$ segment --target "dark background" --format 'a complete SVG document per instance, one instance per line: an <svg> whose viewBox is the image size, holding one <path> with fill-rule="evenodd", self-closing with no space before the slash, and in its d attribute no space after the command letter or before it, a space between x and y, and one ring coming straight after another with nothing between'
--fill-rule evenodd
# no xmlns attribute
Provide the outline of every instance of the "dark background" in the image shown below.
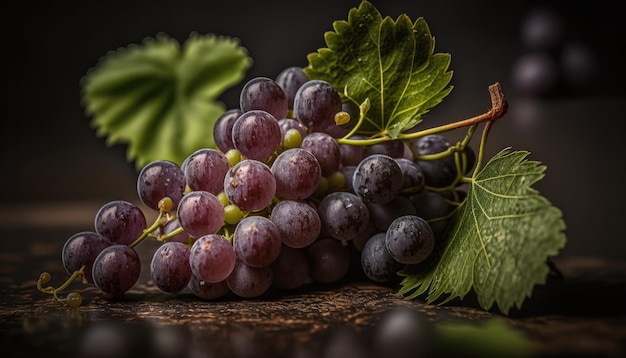
<svg viewBox="0 0 626 358"><path fill-rule="evenodd" d="M622 134L618 129L625 119L623 58L620 54L624 47L624 24L616 3L608 0L572 2L490 1L386 1L372 1L381 13L394 17L406 12L413 20L423 15L436 39L436 52L451 52L454 91L425 118L425 125L462 119L484 112L489 106L488 85L500 81L510 103L509 113L494 127L489 140L489 154L508 146L531 151L531 158L549 166L545 178L534 187L563 211L568 228L568 244L562 255L597 255L626 259L622 222L624 191ZM220 34L239 38L254 62L246 77L264 76L275 77L283 68L293 65L306 66L306 55L324 46L323 32L331 30L332 21L346 19L349 9L358 5L359 1L318 0L310 2L278 1L269 2L213 1L70 1L55 2L18 2L2 6L2 84L4 89L1 133L3 173L0 177L0 228L23 225L32 208L62 207L72 203L90 203L96 207L115 198L136 201L134 165L126 162L126 148L122 145L107 148L104 138L97 138L80 104L79 80L106 52L163 32L183 42L191 32ZM511 81L512 65L525 51L520 40L520 25L525 15L537 4L550 5L566 20L568 34L588 44L598 57L598 86L587 92L530 100L518 92ZM78 220L63 219L88 229L95 211L76 213ZM240 84L227 92L222 99L228 107L236 106ZM47 238L64 242L64 238Z"/></svg>

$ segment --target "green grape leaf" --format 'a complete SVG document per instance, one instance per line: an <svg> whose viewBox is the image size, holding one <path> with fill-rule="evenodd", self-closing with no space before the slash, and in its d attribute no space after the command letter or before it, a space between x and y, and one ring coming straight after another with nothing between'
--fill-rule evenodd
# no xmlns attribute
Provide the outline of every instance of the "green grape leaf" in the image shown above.
<svg viewBox="0 0 626 358"><path fill-rule="evenodd" d="M225 105L216 100L225 90L240 82L251 65L246 49L240 46L236 39L214 35L200 35L193 32L182 47L178 41L162 33L155 37L145 39L140 45L133 44L107 54L81 79L81 94L84 108L99 136L106 136L108 145L123 143L128 144L127 156L129 161L135 160L136 166L141 167L153 160L169 160L179 164L192 152L203 147L214 147L212 128L215 121L225 110Z"/></svg>
<svg viewBox="0 0 626 358"><path fill-rule="evenodd" d="M535 285L545 283L549 270L547 263L548 258L557 254L565 244L565 224L560 210L552 205L531 186L543 177L546 167L538 162L526 159L528 152L504 149L493 157L473 179L469 186L466 199L448 228L446 241L434 256L432 265L424 271L405 270L399 274L403 277L399 292L411 299L426 294L426 302L448 302L455 298L462 298L473 289L482 308L488 311L495 303L502 314L507 314L512 307L520 308L524 300L530 296Z"/></svg>
<svg viewBox="0 0 626 358"><path fill-rule="evenodd" d="M327 47L308 55L309 65L303 69L309 78L325 80L337 88L345 102L350 101L358 105L368 98L371 103L371 108L357 133L368 135L385 135L394 138L400 133L414 127L422 121L422 116L441 101L453 89L449 84L453 73L448 70L451 55L442 53L434 54L434 39L427 24L422 17L414 22L405 14L399 16L396 21L388 17L383 18L376 8L367 1L362 1L358 8L352 8L349 12L347 21L339 20L333 23L334 31L327 31L324 37Z"/></svg>

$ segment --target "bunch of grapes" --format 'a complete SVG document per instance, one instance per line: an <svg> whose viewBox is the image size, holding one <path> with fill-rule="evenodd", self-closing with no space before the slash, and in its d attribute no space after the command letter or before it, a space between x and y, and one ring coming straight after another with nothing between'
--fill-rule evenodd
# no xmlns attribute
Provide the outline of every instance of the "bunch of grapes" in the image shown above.
<svg viewBox="0 0 626 358"><path fill-rule="evenodd" d="M153 254L149 269L155 285L164 293L175 294L187 290L202 299L215 299L231 294L244 298L260 297L271 289L294 290L309 285L339 282L356 266L369 280L382 284L395 283L400 270L419 267L432 258L443 240L447 224L465 195L462 189L463 179L477 160L469 144L450 143L443 135L435 134L403 141L390 138L382 143L365 145L363 134L352 134L350 127L361 114L356 107L343 102L335 88L329 82L308 79L301 67L288 67L275 78L257 77L246 83L240 92L240 107L228 110L216 122L212 131L216 148L202 148L189 155L181 165L165 160L154 161L142 168L137 179L137 196L146 207L158 213L156 221L150 225L141 209L132 203L118 200L105 203L96 214L94 230L77 233L68 239L62 250L63 265L74 281L77 277L111 295L123 295L139 281L142 263L135 247L144 240L157 240L161 243ZM39 290L56 295L62 288L41 287L51 278L45 272L38 282ZM74 293L66 299L72 305L80 305L82 298Z"/></svg>

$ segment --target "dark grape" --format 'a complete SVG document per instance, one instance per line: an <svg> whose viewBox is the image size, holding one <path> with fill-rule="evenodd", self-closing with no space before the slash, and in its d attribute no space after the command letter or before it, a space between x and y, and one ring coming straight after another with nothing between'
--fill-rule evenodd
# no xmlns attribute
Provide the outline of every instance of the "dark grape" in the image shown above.
<svg viewBox="0 0 626 358"><path fill-rule="evenodd" d="M203 299L209 300L213 300L224 296L229 293L229 289L227 285L225 280L215 283L211 283L203 281L196 276L192 274L189 281L188 286L189 290L196 296Z"/></svg>
<svg viewBox="0 0 626 358"><path fill-rule="evenodd" d="M225 176L230 167L229 162L224 153L215 149L207 148L203 148L197 150L188 156L183 170L187 184L191 190L206 191L216 195L223 190L223 184Z"/></svg>
<svg viewBox="0 0 626 358"><path fill-rule="evenodd" d="M271 220L279 230L282 243L287 246L295 248L302 248L307 246L314 242L321 232L321 220L315 208L309 204L302 201L286 200L282 200L272 209L271 216Z"/></svg>
<svg viewBox="0 0 626 358"><path fill-rule="evenodd" d="M324 197L318 207L318 213L322 223L323 231L335 239L349 241L366 229L370 220L368 208L359 196L348 192L334 192Z"/></svg>
<svg viewBox="0 0 626 358"><path fill-rule="evenodd" d="M249 216L242 219L236 227L233 236L233 246L237 258L247 265L254 267L263 267L271 265L276 259L280 253L282 243L280 232L271 220L263 216Z"/></svg>
<svg viewBox="0 0 626 358"><path fill-rule="evenodd" d="M145 228L146 230L147 221L145 216L141 209L132 203L122 200L117 200L106 203L99 209L95 217L95 228L96 232L105 237L113 244L120 244L129 245L141 236Z"/></svg>
<svg viewBox="0 0 626 358"><path fill-rule="evenodd" d="M67 273L71 275L78 270L84 265L84 277L89 283L93 283L92 270L94 261L101 251L112 244L107 238L95 232L85 231L72 235L65 243L62 250L62 263Z"/></svg>
<svg viewBox="0 0 626 358"><path fill-rule="evenodd" d="M235 148L232 139L232 129L236 120L243 114L242 110L238 108L226 110L222 115L220 115L217 119L213 127L213 139L218 149L225 153L229 150Z"/></svg>
<svg viewBox="0 0 626 358"><path fill-rule="evenodd" d="M180 225L188 235L197 238L202 236L216 233L223 225L225 216L224 209L219 199L214 195L206 191L192 191L184 196L180 202L177 209L177 214Z"/></svg>
<svg viewBox="0 0 626 358"><path fill-rule="evenodd" d="M271 113L261 110L250 110L241 115L234 124L232 131L232 138L235 148L245 157L249 159L261 160L262 161L267 159L278 149L282 142L282 134L277 119Z"/></svg>
<svg viewBox="0 0 626 358"><path fill-rule="evenodd" d="M286 96L287 100L288 109L293 109L294 99L295 95L298 90L303 84L309 80L302 67L296 66L292 66L286 68L279 73L275 80L275 81L283 90Z"/></svg>
<svg viewBox="0 0 626 358"><path fill-rule="evenodd" d="M386 246L391 256L397 261L404 264L415 264L420 263L429 257L433 250L435 245L435 238L433 230L425 220L415 215L407 215L399 217L393 221L387 230L386 235Z"/></svg>
<svg viewBox="0 0 626 358"><path fill-rule="evenodd" d="M183 195L186 187L186 182L184 174L181 167L170 161L162 160L158 160L150 163L143 167L139 174L137 182L137 189L140 200L147 206L154 210L159 211L158 203L162 198L169 197L172 201L173 207L177 207L179 202Z"/></svg>
<svg viewBox="0 0 626 358"><path fill-rule="evenodd" d="M137 282L140 276L141 270L141 262L138 254L134 249L126 245L115 244L104 248L95 259L92 270L92 275L95 285L104 292L114 295L120 295L131 289Z"/></svg>
<svg viewBox="0 0 626 358"><path fill-rule="evenodd" d="M276 180L271 170L265 163L255 160L249 159L245 159L233 166L228 172L224 181L224 191L230 202L236 205L243 211L254 211L263 209L269 205L276 193Z"/></svg>
<svg viewBox="0 0 626 358"><path fill-rule="evenodd" d="M321 238L307 248L307 255L311 264L311 274L314 280L321 283L332 283L338 281L348 273L350 268L350 253L349 246L344 246L340 241L330 238Z"/></svg>
<svg viewBox="0 0 626 358"><path fill-rule="evenodd" d="M245 298L254 298L262 295L268 291L272 284L273 276L273 272L271 266L259 267L254 267L247 265L238 259L232 272L227 278L226 282L230 290L237 296Z"/></svg>
<svg viewBox="0 0 626 358"><path fill-rule="evenodd" d="M315 156L310 152L301 148L292 148L281 153L272 163L271 170L275 178L276 184L276 194L280 199L298 200L307 198L314 193L318 186L322 174L320 164Z"/></svg>
<svg viewBox="0 0 626 358"><path fill-rule="evenodd" d="M240 93L240 107L243 112L257 110L261 110L270 114L277 120L285 117L288 111L288 101L285 93L279 84L267 77L255 77L245 83Z"/></svg>
<svg viewBox="0 0 626 358"><path fill-rule="evenodd" d="M335 124L335 115L342 110L342 103L338 91L329 83L322 80L309 80L300 86L295 95L293 107L295 118L312 131L322 131L330 126Z"/></svg>
<svg viewBox="0 0 626 358"><path fill-rule="evenodd" d="M352 182L354 192L367 203L383 204L392 200L397 193L401 190L404 182L402 171L400 167L396 161L388 155L380 154L374 154L364 158L357 166L353 175Z"/></svg>
<svg viewBox="0 0 626 358"><path fill-rule="evenodd" d="M301 148L311 152L317 159L321 167L322 175L326 176L338 170L341 163L341 151L338 143L336 139L325 133L321 132L313 132L302 139Z"/></svg>
<svg viewBox="0 0 626 358"><path fill-rule="evenodd" d="M369 238L365 243L361 252L361 263L362 269L366 276L373 281L381 283L387 283L392 281L397 277L397 273L403 266L392 257L387 249L385 241L386 236L385 232L380 232Z"/></svg>
<svg viewBox="0 0 626 358"><path fill-rule="evenodd" d="M195 241L191 248L189 261L192 273L200 280L210 283L216 283L225 280L232 271L236 260L236 256L231 244L225 237L215 234L210 234L199 238Z"/></svg>
<svg viewBox="0 0 626 358"><path fill-rule="evenodd" d="M413 204L409 198L399 195L395 195L390 201L383 204L366 203L368 209L371 222L377 229L383 231L387 229L393 221L398 217L406 215L417 215L417 212Z"/></svg>
<svg viewBox="0 0 626 358"><path fill-rule="evenodd" d="M312 281L308 259L303 250L283 245L279 255L272 265L273 275L272 285L280 289L287 290L295 290L311 282Z"/></svg>
<svg viewBox="0 0 626 358"><path fill-rule="evenodd" d="M152 280L161 291L168 293L177 293L181 291L187 286L192 274L189 261L190 251L189 247L182 243L178 242L167 242L160 246L153 255L150 267Z"/></svg>

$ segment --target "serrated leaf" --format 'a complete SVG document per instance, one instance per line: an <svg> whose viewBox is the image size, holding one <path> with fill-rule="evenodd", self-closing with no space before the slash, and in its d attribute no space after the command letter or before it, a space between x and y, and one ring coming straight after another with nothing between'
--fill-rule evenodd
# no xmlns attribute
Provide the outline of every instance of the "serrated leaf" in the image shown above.
<svg viewBox="0 0 626 358"><path fill-rule="evenodd" d="M214 122L225 110L225 105L216 99L227 89L240 82L251 65L246 49L240 46L236 39L213 35L201 35L193 33L182 47L176 40L162 33L139 44L133 44L109 53L82 78L81 85L82 100L87 115L92 117L92 123L99 136L106 136L108 145L123 143L128 145L128 161L135 160L136 166L141 167L151 161L165 159L181 164L185 157L197 149L204 147L215 147L212 132Z"/></svg>
<svg viewBox="0 0 626 358"><path fill-rule="evenodd" d="M469 186L466 200L449 227L447 239L434 265L426 272L416 273L405 272L401 285L400 293L412 299L424 294L428 302L446 303L455 298L462 298L473 289L483 310L489 310L495 303L502 314L507 314L512 307L520 308L524 300L530 296L535 285L545 283L549 270L546 262L549 257L556 255L565 244L565 224L560 210L552 205L531 186L543 177L546 167L537 162L527 160L528 152L505 149L493 157L474 178Z"/></svg>
<svg viewBox="0 0 626 358"><path fill-rule="evenodd" d="M372 106L357 133L367 135L382 134L394 137L420 123L423 115L440 102L453 88L448 85L453 74L448 69L451 55L440 53L434 54L434 40L424 19L420 18L414 22L405 14L399 16L395 21L389 17L383 18L376 8L367 1L362 1L358 8L353 8L349 12L347 21L340 20L333 23L334 32L330 31L325 34L325 41L328 47L308 55L309 65L304 69L309 78L328 81L344 96L343 100L360 104L368 97Z"/></svg>

